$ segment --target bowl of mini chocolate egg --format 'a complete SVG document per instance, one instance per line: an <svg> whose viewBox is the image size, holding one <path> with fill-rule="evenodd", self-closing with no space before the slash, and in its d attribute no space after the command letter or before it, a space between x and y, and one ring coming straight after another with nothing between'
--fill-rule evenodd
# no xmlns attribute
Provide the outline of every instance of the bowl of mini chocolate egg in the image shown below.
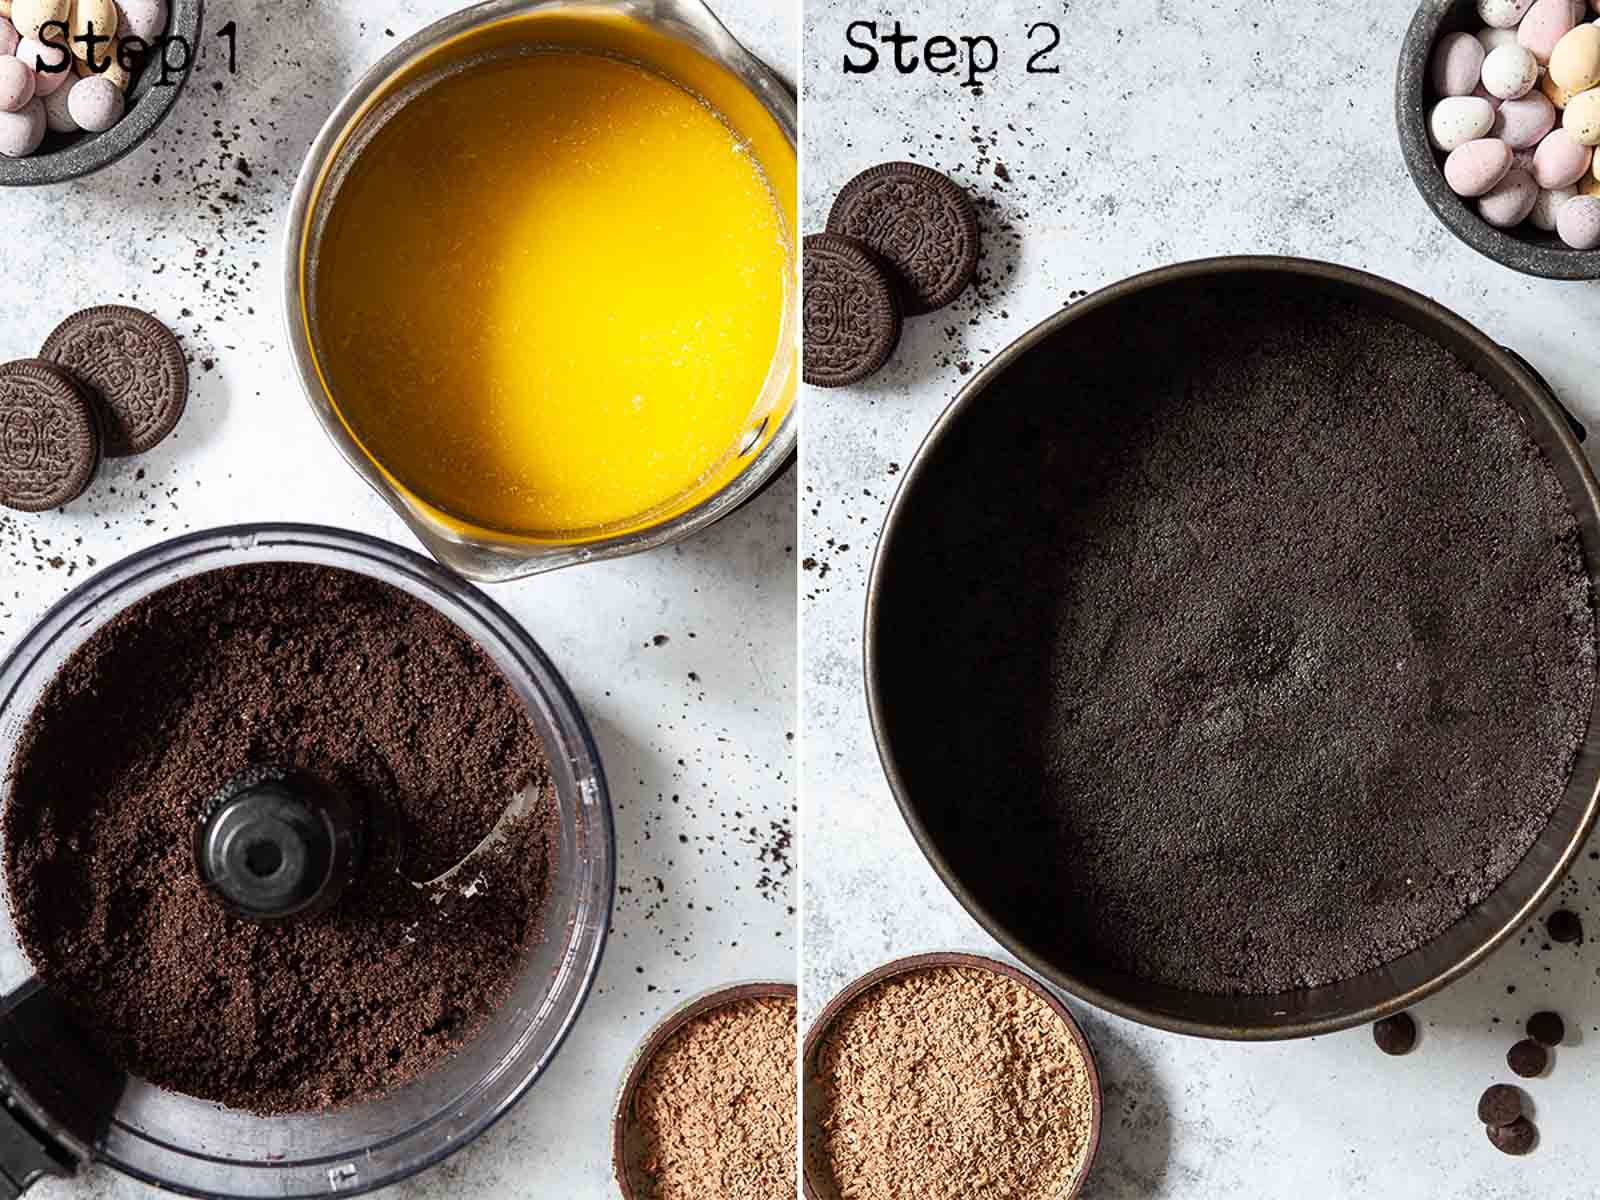
<svg viewBox="0 0 1600 1200"><path fill-rule="evenodd" d="M198 54L204 0L14 0L0 4L0 187L24 187L59 183L85 176L118 161L148 138L173 108Z"/></svg>
<svg viewBox="0 0 1600 1200"><path fill-rule="evenodd" d="M1396 81L1396 114L1402 151L1410 174L1427 204L1450 231L1480 253L1527 275L1576 280L1600 278L1600 178L1595 147L1600 146L1600 0L1423 0L1405 36Z"/></svg>

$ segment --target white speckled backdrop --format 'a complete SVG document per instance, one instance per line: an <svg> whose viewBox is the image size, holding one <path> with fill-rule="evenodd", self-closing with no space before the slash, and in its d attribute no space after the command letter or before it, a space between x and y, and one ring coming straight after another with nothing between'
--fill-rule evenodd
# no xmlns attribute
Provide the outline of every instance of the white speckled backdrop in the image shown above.
<svg viewBox="0 0 1600 1200"><path fill-rule="evenodd" d="M948 171L980 199L985 248L978 285L944 312L911 320L891 366L866 384L838 391L807 390L802 502L804 1015L852 978L888 958L932 948L999 949L947 893L907 833L880 772L864 707L860 661L865 580L886 506L925 431L972 370L1026 329L1087 291L1155 265L1213 254L1263 252L1326 258L1386 275L1435 297L1529 357L1591 425L1600 418L1600 286L1526 279L1477 256L1435 224L1400 162L1391 112L1395 55L1414 6L1407 0L1336 0L1317 6L1188 0L1140 4L914 1L886 8L807 0L803 39L806 230L820 231L835 190L862 167L905 157ZM1299 1043L1246 1047L1162 1035L1076 1004L1108 1083L1105 1134L1089 1200L1143 1197L1593 1197L1600 1158L1591 1101L1600 1078L1600 946L1548 947L1537 931L1419 1010L1422 1042L1409 1058L1384 1058L1365 1029ZM1485 1085L1509 1077L1502 1058L1529 1013L1547 1005L1566 1014L1570 1034L1548 1078L1528 1082L1543 1142L1530 1159L1508 1159L1489 1147L1473 1110ZM977 95L949 75L841 72L849 21L876 18L883 33L898 16L909 34L994 35L1001 63ZM1059 75L1025 75L1029 25L1044 19L1060 24ZM1565 896L1600 934L1599 865L1585 859Z"/></svg>
<svg viewBox="0 0 1600 1200"><path fill-rule="evenodd" d="M146 457L109 463L90 493L60 514L0 514L0 653L7 651L38 614L97 567L171 535L224 523L277 519L337 524L415 546L404 528L340 459L308 411L282 343L277 296L281 226L292 181L315 131L355 77L402 38L461 5L453 0L215 0L208 5L206 53L175 113L145 146L107 172L42 192L0 191L0 360L31 355L60 318L83 306L120 301L152 309L177 331L190 355L194 390L178 433ZM616 923L596 992L550 1071L505 1121L445 1165L392 1193L422 1197L604 1197L616 1193L609 1173L609 1111L628 1056L656 1018L682 998L727 980L794 977L794 886L787 843L794 813L796 484L792 474L743 511L681 547L490 589L556 660L595 729L612 786L620 846ZM726 25L788 78L796 74L798 18L793 0L713 0ZM155 1194L98 1169L72 1184L39 1187L41 1200L82 1200ZM215 30L231 19L239 25L239 75L229 77Z"/></svg>

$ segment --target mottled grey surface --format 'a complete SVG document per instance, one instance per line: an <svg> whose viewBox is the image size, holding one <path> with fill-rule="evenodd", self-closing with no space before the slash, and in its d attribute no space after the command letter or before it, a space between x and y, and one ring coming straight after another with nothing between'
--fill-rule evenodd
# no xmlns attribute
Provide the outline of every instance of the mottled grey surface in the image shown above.
<svg viewBox="0 0 1600 1200"><path fill-rule="evenodd" d="M910 158L947 170L979 197L986 244L979 285L945 312L911 320L891 366L863 386L806 393L802 541L805 1012L810 1015L851 978L891 957L931 949L999 950L947 893L906 832L877 764L861 690L860 633L866 576L886 504L926 429L973 368L1049 313L1107 282L1174 260L1239 252L1303 254L1373 270L1429 293L1531 358L1585 419L1600 422L1600 285L1535 281L1481 258L1439 226L1408 179L1396 142L1392 111L1395 58L1413 7L1402 0L1303 7L1214 0L1146 5L1028 5L1006 0L980 7L916 0L891 10L913 34L992 34L1000 44L1000 65L977 96L952 76L841 73L847 22L884 15L836 0L810 0L804 21L805 228L821 229L832 194L856 171L884 159ZM1599 948L1553 947L1535 935L1508 946L1475 974L1420 1007L1421 1044L1409 1058L1385 1059L1364 1029L1299 1043L1243 1047L1158 1034L1076 1003L1108 1083L1105 1135L1088 1200L1146 1197L1543 1197L1555 1200L1592 1196L1599 1158L1589 1113L1600 1072ZM1503 1056L1527 1015L1543 1005L1560 1009L1583 1042L1559 1049L1550 1078L1527 1082L1544 1142L1528 1160L1510 1160L1489 1147L1473 1110L1484 1086L1507 1075ZM1059 75L1026 75L1029 25L1050 18L1060 22ZM1585 858L1566 893L1600 933L1599 865Z"/></svg>
<svg viewBox="0 0 1600 1200"><path fill-rule="evenodd" d="M331 523L414 545L401 523L344 465L311 416L282 345L277 299L280 228L291 182L314 132L356 75L402 38L459 5L449 0L382 0L337 4L316 0L227 0L207 6L212 31L233 18L240 29L240 75L228 78L215 41L178 109L151 141L117 166L83 181L37 192L0 192L6 246L0 282L0 359L32 354L58 320L80 306L117 301L151 307L176 329L192 357L194 391L178 433L148 456L110 462L92 492L60 514L0 514L0 654L44 609L97 567L168 536L221 523L266 519ZM718 982L794 975L793 890L775 830L793 821L795 482L791 475L746 510L684 546L490 589L534 634L567 678L595 729L610 779L618 824L620 889L615 929L595 996L550 1071L518 1108L478 1143L394 1196L609 1196L609 1111L630 1052L657 1018L680 999ZM792 77L798 28L788 0L721 0L718 15L753 48ZM43 1200L126 1200L155 1193L98 1169L76 1184L41 1187Z"/></svg>

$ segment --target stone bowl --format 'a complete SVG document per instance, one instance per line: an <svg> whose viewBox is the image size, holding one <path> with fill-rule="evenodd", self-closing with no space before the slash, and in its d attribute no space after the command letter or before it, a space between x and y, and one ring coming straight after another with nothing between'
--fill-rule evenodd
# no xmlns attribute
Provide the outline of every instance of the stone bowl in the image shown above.
<svg viewBox="0 0 1600 1200"><path fill-rule="evenodd" d="M1454 31L1474 33L1481 27L1474 0L1422 0L1402 43L1396 79L1395 110L1401 149L1407 168L1424 200L1447 229L1471 248L1503 265L1525 274L1553 279L1584 280L1600 278L1600 250L1578 251L1564 245L1554 233L1545 233L1525 224L1514 230L1499 230L1481 219L1472 203L1455 195L1444 182L1440 158L1428 139L1426 116L1435 99L1427 77L1432 49L1440 36Z"/></svg>
<svg viewBox="0 0 1600 1200"><path fill-rule="evenodd" d="M190 65L173 75L169 84L160 85L161 62L147 62L127 97L127 111L121 121L103 133L46 134L45 141L34 155L16 159L0 157L0 187L27 187L61 183L85 176L115 163L145 141L169 114L191 73L193 60L200 55L204 0L171 0L166 35L169 39L183 38L190 47Z"/></svg>

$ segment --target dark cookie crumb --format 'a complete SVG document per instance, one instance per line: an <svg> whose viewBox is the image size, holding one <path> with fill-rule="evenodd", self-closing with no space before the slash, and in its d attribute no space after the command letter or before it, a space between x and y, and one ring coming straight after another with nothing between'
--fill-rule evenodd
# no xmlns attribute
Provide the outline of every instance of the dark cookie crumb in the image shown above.
<svg viewBox="0 0 1600 1200"><path fill-rule="evenodd" d="M527 948L539 942L559 822L542 745L509 683L479 647L425 603L365 576L308 564L270 564L217 570L164 588L108 622L71 657L48 688L19 741L3 832L10 905L28 958L116 1066L162 1086L258 1113L325 1109L379 1095L424 1073L475 1034L515 984ZM360 874L332 910L277 927L237 920L200 884L190 841L206 799L246 765L302 766L338 785L379 830ZM478 846L513 794L538 789L532 809L471 870L482 886L465 896L466 879L437 896L407 881L432 879Z"/></svg>

